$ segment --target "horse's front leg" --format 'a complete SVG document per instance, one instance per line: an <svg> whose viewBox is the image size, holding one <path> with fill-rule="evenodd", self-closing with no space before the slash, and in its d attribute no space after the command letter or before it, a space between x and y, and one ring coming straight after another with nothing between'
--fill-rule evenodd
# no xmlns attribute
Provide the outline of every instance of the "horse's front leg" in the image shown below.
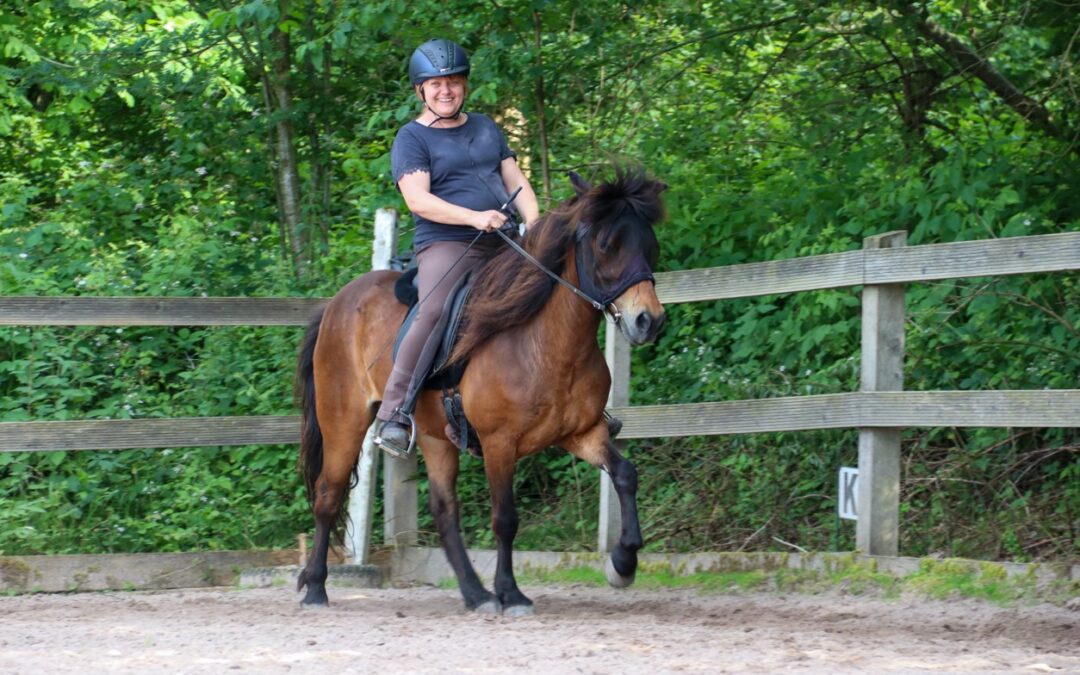
<svg viewBox="0 0 1080 675"><path fill-rule="evenodd" d="M606 424L594 428L584 435L569 440L564 446L572 454L606 471L611 478L620 503L621 529L619 541L613 548L605 567L606 578L611 586L621 588L631 585L635 578L638 562L637 552L642 548L643 543L638 516L636 499L638 476L635 466L623 456L609 438Z"/></svg>
<svg viewBox="0 0 1080 675"><path fill-rule="evenodd" d="M513 476L516 459L511 449L484 443L485 466L492 497L492 526L497 542L497 564L494 582L494 590L505 616L528 616L534 613L533 602L520 591L514 576L512 560L513 542L516 536L519 522L513 492Z"/></svg>
<svg viewBox="0 0 1080 675"><path fill-rule="evenodd" d="M621 528L619 541L613 548L605 568L606 578L610 585L617 588L627 587L634 582L638 561L637 551L642 548L643 543L638 516L636 498L638 479L637 468L620 453L609 439L605 444L607 458L603 465L611 478L619 500L621 519Z"/></svg>

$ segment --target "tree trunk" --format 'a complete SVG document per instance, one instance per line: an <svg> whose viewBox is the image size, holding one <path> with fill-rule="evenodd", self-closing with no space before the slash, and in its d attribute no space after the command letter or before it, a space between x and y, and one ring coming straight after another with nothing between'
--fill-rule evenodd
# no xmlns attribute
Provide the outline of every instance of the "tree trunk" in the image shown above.
<svg viewBox="0 0 1080 675"><path fill-rule="evenodd" d="M317 64L312 52L308 53L303 64L305 83L312 93L311 102L312 106L307 114L306 127L310 157L309 166L310 179L305 214L311 225L308 229L308 238L312 248L309 255L315 255L326 250L329 241L332 166L329 149L324 147L323 138L329 137L332 117L326 111L332 107L332 64L333 56L328 39L320 42L321 69ZM308 12L305 18L306 40L313 41L318 38L313 12Z"/></svg>
<svg viewBox="0 0 1080 675"><path fill-rule="evenodd" d="M283 216L289 232L290 247L295 268L302 276L310 262L310 251L309 240L301 215L301 191L292 114L291 72L292 64L291 44L288 34L275 28L272 35L274 54L270 81L278 119L275 125L277 153L276 175L280 193Z"/></svg>
<svg viewBox="0 0 1080 675"><path fill-rule="evenodd" d="M1051 118L1050 112L1036 100L1023 93L993 66L988 59L979 54L959 38L930 20L923 11L911 4L904 3L898 8L902 14L914 20L916 26L921 34L944 50L961 68L964 73L970 73L979 79L992 91L1036 128L1051 136L1060 137L1060 133Z"/></svg>

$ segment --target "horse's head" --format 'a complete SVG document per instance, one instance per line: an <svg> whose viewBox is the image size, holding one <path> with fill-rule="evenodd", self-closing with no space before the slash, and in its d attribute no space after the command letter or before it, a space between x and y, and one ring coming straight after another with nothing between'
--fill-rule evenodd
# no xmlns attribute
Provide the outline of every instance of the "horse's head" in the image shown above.
<svg viewBox="0 0 1080 675"><path fill-rule="evenodd" d="M614 181L591 187L575 174L570 175L577 195L575 205L580 215L577 228L576 258L579 283L583 291L600 302L615 316L624 335L630 343L636 345L654 341L665 323L665 311L655 292L652 270L660 253L653 226L665 216L661 195L667 186L663 183L649 178L641 171L618 170Z"/></svg>

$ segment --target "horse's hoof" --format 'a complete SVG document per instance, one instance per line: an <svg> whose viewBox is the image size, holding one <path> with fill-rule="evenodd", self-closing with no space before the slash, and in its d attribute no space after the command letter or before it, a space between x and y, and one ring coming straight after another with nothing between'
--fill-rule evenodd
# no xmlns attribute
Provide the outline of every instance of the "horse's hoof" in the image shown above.
<svg viewBox="0 0 1080 675"><path fill-rule="evenodd" d="M531 616L535 615L535 609L533 605L529 604L530 605L512 605L504 608L503 611L504 616L512 618L517 618Z"/></svg>
<svg viewBox="0 0 1080 675"><path fill-rule="evenodd" d="M301 608L324 608L329 606L328 597L324 589L315 589L309 586L306 594L301 603Z"/></svg>
<svg viewBox="0 0 1080 675"><path fill-rule="evenodd" d="M633 584L635 580L636 573L625 576L618 573L610 557L608 557L605 563L605 574L607 581L612 588L626 588Z"/></svg>
<svg viewBox="0 0 1080 675"><path fill-rule="evenodd" d="M497 600L492 599L477 606L473 611L478 614L485 615L498 615L500 612L500 606Z"/></svg>

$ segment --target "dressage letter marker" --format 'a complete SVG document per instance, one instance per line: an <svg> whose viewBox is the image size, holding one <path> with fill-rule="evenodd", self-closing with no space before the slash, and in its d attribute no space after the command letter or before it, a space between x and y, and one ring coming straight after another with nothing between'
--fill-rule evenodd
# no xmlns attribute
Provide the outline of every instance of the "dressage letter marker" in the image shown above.
<svg viewBox="0 0 1080 675"><path fill-rule="evenodd" d="M857 504L856 500L857 490L858 469L849 467L841 467L839 471L839 488L838 511L839 517L853 520L857 520Z"/></svg>

